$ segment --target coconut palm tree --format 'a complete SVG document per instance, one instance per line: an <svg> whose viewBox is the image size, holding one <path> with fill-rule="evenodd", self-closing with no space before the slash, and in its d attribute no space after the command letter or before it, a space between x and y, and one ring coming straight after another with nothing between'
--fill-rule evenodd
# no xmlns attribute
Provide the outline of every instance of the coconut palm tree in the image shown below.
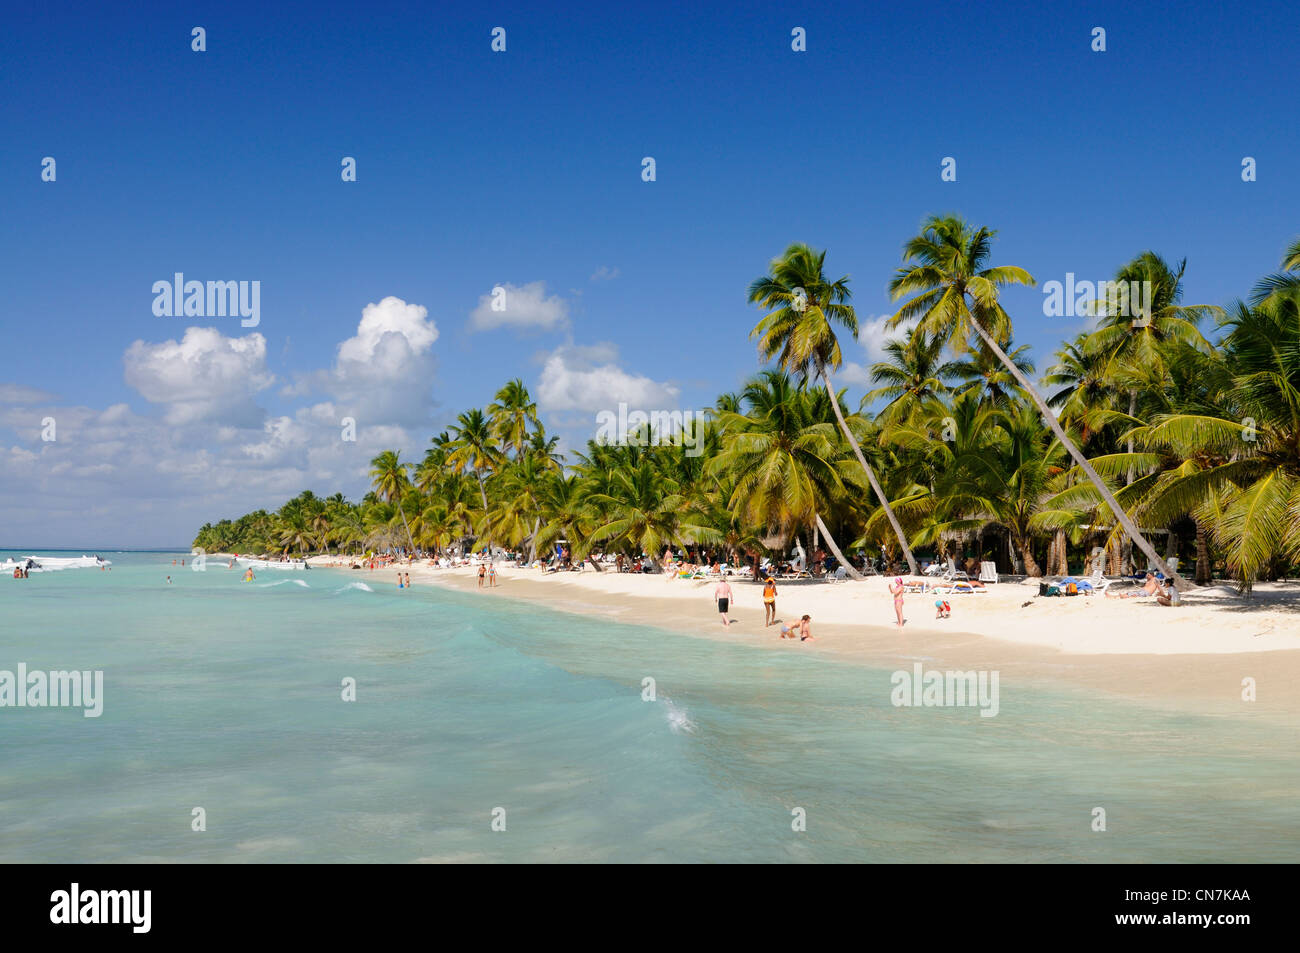
<svg viewBox="0 0 1300 953"><path fill-rule="evenodd" d="M1057 351L1057 363L1048 369L1042 380L1043 384L1061 388L1047 396L1046 403L1057 412L1065 425L1076 424L1080 429L1080 442L1086 446L1093 434L1106 426L1110 419L1108 412L1114 409L1114 391L1109 382L1106 355L1088 350L1087 344L1090 334L1084 331Z"/></svg>
<svg viewBox="0 0 1300 953"><path fill-rule="evenodd" d="M1220 313L1220 309L1205 305L1181 306L1186 259L1173 266L1149 249L1141 253L1118 271L1115 281L1123 289L1149 288L1140 315L1130 293L1129 307L1113 307L1110 301L1096 302L1096 309L1102 313L1101 324L1088 340L1086 350L1107 356L1106 376L1114 385L1128 392L1128 417L1137 419L1139 393L1144 391L1143 382L1162 379L1167 369L1166 352L1171 344L1181 344L1208 352L1210 346L1199 331L1198 325L1203 318ZM1125 481L1132 484L1135 474L1129 471ZM1126 448L1131 454L1134 448L1131 440Z"/></svg>
<svg viewBox="0 0 1300 953"><path fill-rule="evenodd" d="M888 400L887 404L876 416L882 422L891 422L905 418L920 405L932 397L947 394L950 389L946 382L952 375L952 365L941 361L945 343L939 339L930 339L910 328L904 339L890 339L884 346L884 360L873 364L870 370L872 383L880 385L862 397L860 409L864 411L877 400Z"/></svg>
<svg viewBox="0 0 1300 953"><path fill-rule="evenodd" d="M861 578L845 558L820 517L821 512L846 493L843 460L838 452L835 426L818 418L821 412L809 393L797 387L784 371L768 369L749 382L742 393L749 412L743 415L728 411L719 414L723 430L721 452L709 462L706 473L729 480L734 487L728 504L741 511L752 525L776 527L785 534L817 526L837 558L856 578Z"/></svg>
<svg viewBox="0 0 1300 953"><path fill-rule="evenodd" d="M1004 365L1034 403L1040 413L1134 542L1167 577L1180 581L1115 499L1114 495L1066 433L1044 399L1017 365L1008 357L999 342L1010 339L1011 320L999 302L999 289L1008 285L1035 285L1034 278L1025 270L1015 266L989 266L994 231L984 227L977 228L955 216L932 216L923 223L922 231L904 244L903 263L888 287L895 300L912 295L889 320L892 327L915 319L923 333L942 337L959 350L969 350L972 335L977 336Z"/></svg>
<svg viewBox="0 0 1300 953"><path fill-rule="evenodd" d="M759 351L764 360L776 359L781 367L799 376L800 380L819 379L824 385L839 424L894 531L911 572L917 573L916 561L877 476L868 463L857 440L845 420L829 374L842 365L842 353L835 329L840 326L856 340L858 325L856 314L849 302L848 276L830 282L824 272L825 251L815 251L806 244L794 243L770 264L771 273L753 281L748 290L748 301L769 311L751 333L751 339L757 338Z"/></svg>
<svg viewBox="0 0 1300 953"><path fill-rule="evenodd" d="M586 496L586 503L601 513L589 539L571 548L574 555L585 556L594 544L602 542L631 556L657 553L666 545L681 542L684 529L693 536L707 531L707 526L686 524L683 513L685 501L678 484L664 475L647 455L633 466L622 466L614 470L607 484Z"/></svg>
<svg viewBox="0 0 1300 953"><path fill-rule="evenodd" d="M489 507L485 483L486 477L495 471L503 457L498 440L493 434L490 422L482 410L474 408L459 415L451 430L451 442L447 444L446 462L457 472L472 472L478 482L484 516L483 534L487 545L491 546L491 526L488 516Z"/></svg>
<svg viewBox="0 0 1300 953"><path fill-rule="evenodd" d="M1018 383L995 353L981 342L966 355L948 365L950 377L954 380L953 389L968 389L994 406L1009 407L1022 392ZM1034 364L1029 357L1029 345L1024 345L1013 350L1010 340L1003 342L1003 348L1011 362L1027 377L1035 372Z"/></svg>
<svg viewBox="0 0 1300 953"><path fill-rule="evenodd" d="M487 409L491 434L503 450L513 450L516 457L522 456L529 439L529 428L539 426L536 406L522 380L516 378L509 381L497 391L493 402Z"/></svg>
<svg viewBox="0 0 1300 953"><path fill-rule="evenodd" d="M382 452L371 461L370 477L373 490L382 500L395 505L406 531L406 537L410 547L410 553L414 556L415 546L406 518L402 501L406 493L411 487L406 464L400 463L400 452L390 450Z"/></svg>
<svg viewBox="0 0 1300 953"><path fill-rule="evenodd" d="M1257 307L1238 302L1221 322L1228 332L1221 344L1227 379L1218 392L1219 412L1205 407L1155 417L1150 425L1135 432L1135 439L1146 447L1169 452L1181 462L1171 478L1161 483L1158 500L1149 506L1161 519L1188 512L1211 526L1211 533L1246 590L1278 558L1300 559L1300 346L1300 292L1285 295L1269 295Z"/></svg>

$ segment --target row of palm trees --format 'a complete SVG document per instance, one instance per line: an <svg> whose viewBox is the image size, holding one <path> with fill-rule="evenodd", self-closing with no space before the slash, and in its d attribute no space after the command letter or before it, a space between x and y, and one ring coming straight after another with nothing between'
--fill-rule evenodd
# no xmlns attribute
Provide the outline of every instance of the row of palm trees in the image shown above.
<svg viewBox="0 0 1300 953"><path fill-rule="evenodd" d="M848 277L829 278L823 252L794 243L748 289L748 300L765 312L751 334L767 367L736 392L719 395L696 441L665 442L646 428L622 445L589 444L569 459L560 457L522 380L509 381L488 408L464 411L413 466L388 450L371 461L371 492L358 504L304 493L281 508L203 527L195 542L209 550L399 549L438 552L457 547L502 546L536 556L563 540L576 558L595 551L656 555L666 548L691 548L740 562L799 543L826 547L854 573L848 552L867 551L917 568L914 548L942 554L991 547L1018 572L1067 572L1071 560L1102 554L1113 572L1132 567L1137 556L1177 579L1168 559L1187 550L1203 584L1216 568L1243 584L1289 572L1300 555L1300 241L1286 251L1280 272L1261 279L1248 298L1226 308L1182 303L1185 266L1145 251L1117 270L1116 281L1148 281L1152 296L1143 315L1112 313L1097 301L1098 326L1063 344L1037 389L1028 347L1013 347L1013 322L998 298L1003 287L1035 284L1025 269L991 263L994 232L951 216L935 216L907 243L889 289L899 306L889 323L901 333L871 370L874 386L853 410L832 377L843 365L842 339L859 333ZM1164 535L1163 554L1151 536Z"/></svg>

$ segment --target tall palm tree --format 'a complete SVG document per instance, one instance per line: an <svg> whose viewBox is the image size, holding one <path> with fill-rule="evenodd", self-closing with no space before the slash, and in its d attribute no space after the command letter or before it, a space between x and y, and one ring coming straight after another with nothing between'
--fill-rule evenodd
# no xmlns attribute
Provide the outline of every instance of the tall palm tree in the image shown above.
<svg viewBox="0 0 1300 953"><path fill-rule="evenodd" d="M750 334L758 340L759 351L764 360L778 359L780 366L806 380L820 378L829 396L838 422L891 525L912 574L917 573L917 565L900 524L874 470L870 467L842 412L829 373L842 365L842 354L835 327L840 326L856 340L858 325L846 276L831 282L824 272L825 251L817 252L804 243L794 243L770 264L771 273L753 281L748 290L748 301L769 311Z"/></svg>
<svg viewBox="0 0 1300 953"><path fill-rule="evenodd" d="M1150 296L1141 315L1132 314L1134 306L1109 311L1110 302L1096 302L1102 313L1102 323L1087 341L1087 351L1107 355L1107 379L1128 392L1128 414L1136 423L1139 394L1145 390L1143 383L1162 378L1167 370L1166 353L1171 345L1178 344L1208 351L1210 346L1197 327L1204 317L1219 313L1220 309L1204 305L1181 305L1186 258L1173 267L1153 251L1143 252L1119 269L1115 281L1123 288L1148 287ZM1129 470L1125 482L1132 483L1136 475ZM1126 451L1133 453L1133 444L1130 439Z"/></svg>
<svg viewBox="0 0 1300 953"><path fill-rule="evenodd" d="M491 546L491 525L488 518L489 507L485 484L486 476L494 472L502 459L500 445L493 433L490 421L481 409L474 408L459 415L451 430L452 441L447 445L448 453L445 461L457 472L471 471L478 481L484 516L484 535Z"/></svg>
<svg viewBox="0 0 1300 953"><path fill-rule="evenodd" d="M488 408L488 416L492 435L504 450L513 450L517 459L522 454L529 440L529 426L539 426L537 408L522 380L517 378L507 382L496 394L493 402Z"/></svg>
<svg viewBox="0 0 1300 953"><path fill-rule="evenodd" d="M784 371L768 369L747 384L743 394L750 411L743 415L728 411L719 415L724 428L721 452L709 462L708 474L729 479L735 487L728 505L742 511L752 524L779 527L784 533L817 526L840 563L860 578L836 545L819 514L832 501L845 494L844 478L838 458L834 426L819 419L820 410L809 393L797 388Z"/></svg>
<svg viewBox="0 0 1300 953"><path fill-rule="evenodd" d="M1026 270L1015 266L988 266L995 232L985 227L976 228L955 216L932 216L923 223L922 231L904 244L903 263L888 286L895 300L913 295L890 320L891 327L916 318L922 332L947 339L957 350L968 350L972 332L999 358L1023 389L1133 541L1167 577L1180 581L1116 500L1108 486L1068 436L1042 396L1016 364L1006 354L998 342L1010 339L1011 321L998 300L1000 288L1012 284L1033 286L1036 282Z"/></svg>
<svg viewBox="0 0 1300 953"><path fill-rule="evenodd" d="M1221 343L1228 377L1218 396L1222 409L1188 408L1193 411L1157 416L1149 427L1141 428L1135 436L1146 446L1171 452L1181 462L1150 507L1161 519L1191 511L1196 519L1212 525L1212 533L1245 589L1277 558L1300 559L1300 346L1300 289L1288 296L1270 296L1255 308L1239 302L1222 322L1230 331Z"/></svg>
<svg viewBox="0 0 1300 953"><path fill-rule="evenodd" d="M1019 385L995 353L982 343L971 350L969 355L949 364L951 378L955 379L954 390L963 386L995 406L1004 408L1011 406L1020 391ZM1034 365L1029 357L1029 346L1025 345L1012 350L1010 340L1003 342L1003 348L1009 359L1026 376L1034 373Z"/></svg>
<svg viewBox="0 0 1300 953"><path fill-rule="evenodd" d="M884 360L873 364L870 370L872 382L880 385L863 396L860 409L864 410L877 400L886 399L888 403L877 416L882 422L892 422L903 419L929 398L947 393L949 388L945 381L952 375L952 365L943 363L942 358L944 343L941 339L930 339L910 328L905 338L889 340L884 347Z"/></svg>
<svg viewBox="0 0 1300 953"><path fill-rule="evenodd" d="M414 555L415 547L402 504L402 500L407 490L411 487L406 464L401 464L399 452L390 450L382 452L371 461L370 479L375 493L387 502L395 504L406 531L407 540L410 545L410 554Z"/></svg>
<svg viewBox="0 0 1300 953"><path fill-rule="evenodd" d="M1066 425L1077 424L1080 428L1081 442L1086 445L1093 433L1103 428L1107 422L1108 413L1113 407L1114 392L1108 381L1106 355L1088 351L1087 344L1091 334L1083 332L1061 346L1056 355L1057 363L1049 368L1042 380L1043 384L1061 388L1045 398L1048 406L1059 412L1060 418Z"/></svg>

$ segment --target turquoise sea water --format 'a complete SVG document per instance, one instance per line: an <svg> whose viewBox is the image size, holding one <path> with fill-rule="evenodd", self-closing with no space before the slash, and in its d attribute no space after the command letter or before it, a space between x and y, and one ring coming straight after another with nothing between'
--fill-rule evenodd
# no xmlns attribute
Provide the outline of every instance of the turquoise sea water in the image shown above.
<svg viewBox="0 0 1300 953"><path fill-rule="evenodd" d="M799 653L721 642L539 609L487 594L396 588L393 572L262 572L253 584L212 560L204 573L169 564L176 554L112 554L114 571L75 570L0 581L0 670L103 669L105 711L97 720L70 709L0 708L0 861L95 862L718 861L992 861L1247 862L1300 860L1299 762L1293 728L1257 717L1146 709L1002 680L999 716L982 719L975 708L893 708L890 673ZM341 701L343 678L357 679L357 702ZM207 832L190 830L195 806L206 810ZM1107 832L1092 832L1092 810L1106 809ZM657 700L641 700L645 677L656 679ZM495 808L505 808L505 831L491 830ZM806 831L791 830L796 807L806 813Z"/></svg>

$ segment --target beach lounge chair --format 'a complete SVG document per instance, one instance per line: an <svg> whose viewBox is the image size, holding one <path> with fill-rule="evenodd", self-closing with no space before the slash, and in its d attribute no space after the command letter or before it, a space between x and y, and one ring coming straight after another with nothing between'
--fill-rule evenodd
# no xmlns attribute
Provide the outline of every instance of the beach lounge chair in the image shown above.
<svg viewBox="0 0 1300 953"><path fill-rule="evenodd" d="M827 574L826 579L828 583L844 582L847 578L847 572L845 566L839 566L833 573Z"/></svg>
<svg viewBox="0 0 1300 953"><path fill-rule="evenodd" d="M965 571L957 569L954 559L949 557L947 561L947 567L942 578L947 582L963 581L970 582L970 577Z"/></svg>
<svg viewBox="0 0 1300 953"><path fill-rule="evenodd" d="M1094 594L1104 594L1106 590L1111 584L1112 580L1106 579L1102 574L1099 568L1086 580L1080 584L1081 590L1085 583Z"/></svg>
<svg viewBox="0 0 1300 953"><path fill-rule="evenodd" d="M935 593L948 595L957 594L972 594L987 593L987 587L967 581L956 580L935 585L931 591Z"/></svg>
<svg viewBox="0 0 1300 953"><path fill-rule="evenodd" d="M979 581L984 582L999 583L999 578L995 562L989 561L983 561L980 566Z"/></svg>

